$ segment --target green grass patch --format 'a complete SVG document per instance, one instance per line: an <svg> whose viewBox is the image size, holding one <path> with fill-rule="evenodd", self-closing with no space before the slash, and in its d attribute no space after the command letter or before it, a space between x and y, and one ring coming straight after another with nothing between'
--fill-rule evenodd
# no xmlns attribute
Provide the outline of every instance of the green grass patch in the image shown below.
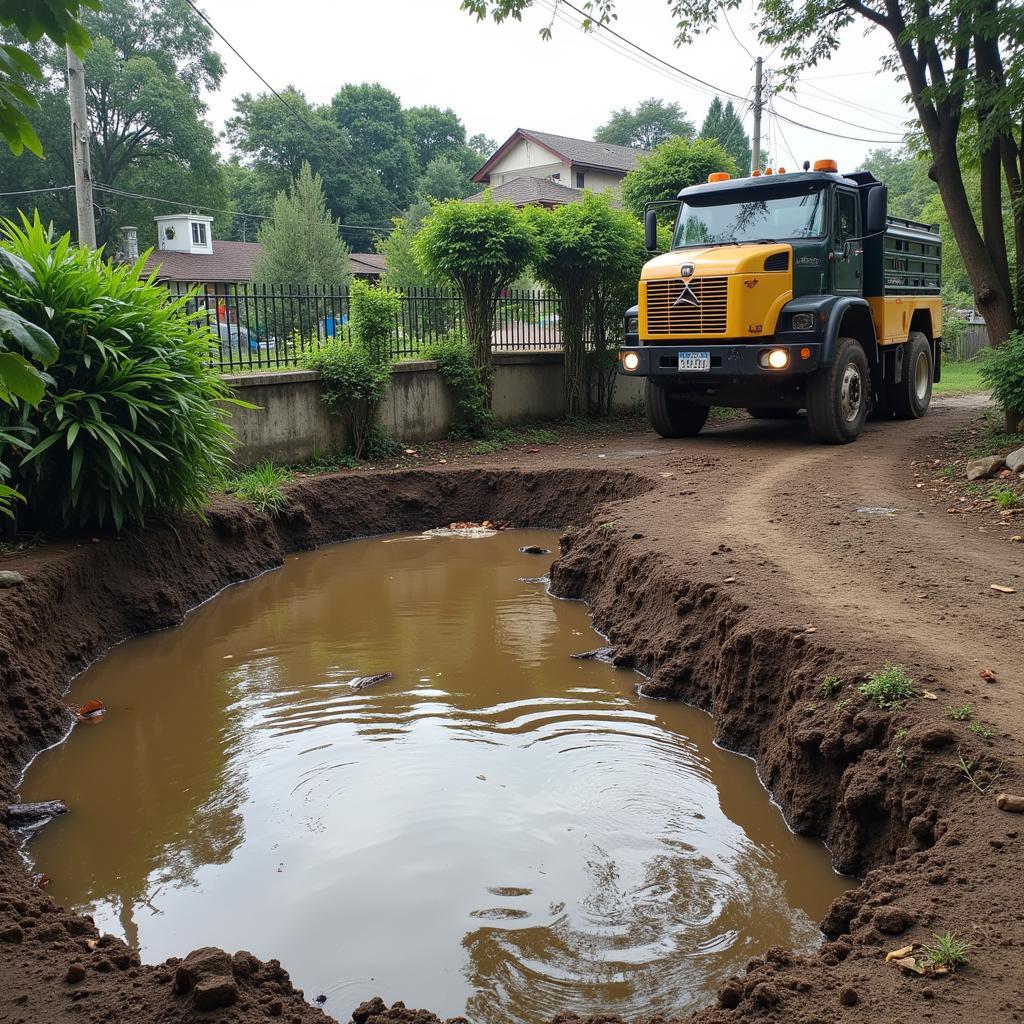
<svg viewBox="0 0 1024 1024"><path fill-rule="evenodd" d="M224 491L250 504L260 512L273 516L277 515L284 504L283 485L292 479L292 471L268 461L226 479L224 486Z"/></svg>
<svg viewBox="0 0 1024 1024"><path fill-rule="evenodd" d="M925 944L922 949L926 963L936 966L941 966L953 970L967 961L967 952L971 949L971 944L957 937L953 932L947 931L946 933L933 935L933 944Z"/></svg>
<svg viewBox="0 0 1024 1024"><path fill-rule="evenodd" d="M838 693L842 686L842 682L837 676L831 675L824 679L819 688L819 693L822 698L830 698L834 696Z"/></svg>
<svg viewBox="0 0 1024 1024"><path fill-rule="evenodd" d="M949 706L947 709L947 717L956 721L969 721L973 718L974 710L972 705L966 703L958 706Z"/></svg>
<svg viewBox="0 0 1024 1024"><path fill-rule="evenodd" d="M490 454L514 447L527 446L550 445L557 441L557 434L551 429L539 427L517 429L503 428L495 430L490 436L475 443L469 450L471 454Z"/></svg>
<svg viewBox="0 0 1024 1024"><path fill-rule="evenodd" d="M933 393L939 395L958 395L985 392L990 390L981 378L980 371L980 362L973 360L958 362L943 362L941 369L942 380L933 386Z"/></svg>
<svg viewBox="0 0 1024 1024"><path fill-rule="evenodd" d="M887 662L882 669L874 673L858 689L861 694L872 699L882 708L888 710L899 708L907 700L916 695L916 688L913 680L902 666Z"/></svg>

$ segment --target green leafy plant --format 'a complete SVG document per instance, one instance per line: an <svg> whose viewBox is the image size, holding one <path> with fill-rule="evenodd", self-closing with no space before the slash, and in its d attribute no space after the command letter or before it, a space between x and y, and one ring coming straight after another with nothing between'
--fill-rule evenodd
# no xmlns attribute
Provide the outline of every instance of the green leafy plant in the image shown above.
<svg viewBox="0 0 1024 1024"><path fill-rule="evenodd" d="M837 676L831 675L824 679L819 688L819 693L822 698L831 698L842 689L842 682Z"/></svg>
<svg viewBox="0 0 1024 1024"><path fill-rule="evenodd" d="M350 323L353 340L367 351L374 361L381 364L390 364L391 354L391 345L396 323L400 318L402 307L402 294L392 289L371 286L361 279L354 279L350 289Z"/></svg>
<svg viewBox="0 0 1024 1024"><path fill-rule="evenodd" d="M390 365L376 362L365 348L353 342L338 340L307 354L303 361L303 365L320 373L323 388L322 400L332 413L342 419L348 430L352 454L358 459L363 457L366 442L380 404L386 393L390 380Z"/></svg>
<svg viewBox="0 0 1024 1024"><path fill-rule="evenodd" d="M891 710L902 706L903 702L916 695L915 683L902 666L887 662L884 667L870 676L867 681L858 687L859 693L872 699L883 709Z"/></svg>
<svg viewBox="0 0 1024 1024"><path fill-rule="evenodd" d="M994 735L994 731L977 721L973 721L969 726L970 732L983 739L991 739Z"/></svg>
<svg viewBox="0 0 1024 1024"><path fill-rule="evenodd" d="M509 203L495 203L488 192L482 201L470 203L454 200L436 205L413 240L413 255L421 269L430 279L455 286L461 293L467 342L471 351L474 368L484 389L489 407L493 378L491 344L496 310L503 290L511 286L532 261L536 253L536 241L533 231L524 214Z"/></svg>
<svg viewBox="0 0 1024 1024"><path fill-rule="evenodd" d="M455 399L456 417L451 432L452 437L486 438L493 430L493 415L488 407L486 390L474 367L470 349L462 337L454 334L423 347L422 358L438 362L438 371L450 389Z"/></svg>
<svg viewBox="0 0 1024 1024"><path fill-rule="evenodd" d="M1007 433L1015 432L1024 418L1024 333L1017 331L1012 333L1004 344L992 350L980 368L981 377L991 389L993 396L1003 410L1006 418L1005 428Z"/></svg>
<svg viewBox="0 0 1024 1024"><path fill-rule="evenodd" d="M905 748L901 743L894 749L894 761L898 770L905 771L909 764Z"/></svg>
<svg viewBox="0 0 1024 1024"><path fill-rule="evenodd" d="M281 486L292 479L292 472L267 460L248 470L229 478L225 486L226 491L253 505L258 511L275 516L283 506L285 499Z"/></svg>
<svg viewBox="0 0 1024 1024"><path fill-rule="evenodd" d="M968 703L956 706L949 706L947 709L947 717L956 721L969 721L973 718L974 711L973 707Z"/></svg>
<svg viewBox="0 0 1024 1024"><path fill-rule="evenodd" d="M101 253L73 247L67 235L56 239L36 215L32 221L0 221L0 246L18 259L0 261L0 297L7 308L50 334L60 353L47 370L51 379L37 407L17 396L0 410L0 430L30 432L32 445L12 468L11 484L24 494L29 523L41 526L87 527L138 524L152 511L202 510L209 487L222 477L228 464L232 437L226 421L229 404L241 405L210 365L210 333L194 325L187 310L188 296L174 298L142 274L142 259L130 266L107 263Z"/></svg>
<svg viewBox="0 0 1024 1024"><path fill-rule="evenodd" d="M998 506L1003 509L1012 509L1024 503L1020 496L1010 488L1004 485L992 491L991 496Z"/></svg>
<svg viewBox="0 0 1024 1024"><path fill-rule="evenodd" d="M967 959L967 953L971 948L971 944L959 938L951 930L941 934L933 934L933 944L925 944L922 948L925 963L935 966L941 966L953 970L965 963Z"/></svg>

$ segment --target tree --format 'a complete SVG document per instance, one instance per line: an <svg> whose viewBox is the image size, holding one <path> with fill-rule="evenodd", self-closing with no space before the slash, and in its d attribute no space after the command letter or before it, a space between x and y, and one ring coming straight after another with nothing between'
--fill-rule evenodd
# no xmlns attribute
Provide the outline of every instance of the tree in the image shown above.
<svg viewBox="0 0 1024 1024"><path fill-rule="evenodd" d="M24 47L25 42L38 43L44 39L58 47L70 46L79 57L83 58L90 45L89 33L81 23L83 8L99 9L99 0L50 0L46 3L26 3L21 0L0 0L0 29L14 29L12 41L0 41L0 131L11 152L17 156L27 149L38 157L43 155L43 146L26 113L38 109L38 100L28 88L43 80L43 71L36 60Z"/></svg>
<svg viewBox="0 0 1024 1024"><path fill-rule="evenodd" d="M645 204L651 201L675 199L681 189L706 181L711 172L725 171L735 175L738 171L733 159L718 142L706 139L698 139L692 142L676 137L659 146L650 155L639 158L636 166L623 180L621 193L624 205L638 217L642 216Z"/></svg>
<svg viewBox="0 0 1024 1024"><path fill-rule="evenodd" d="M742 122L733 106L731 98L723 107L721 98L716 96L710 105L700 131L699 138L717 141L732 157L740 174L751 170L751 160L752 156L750 140L743 127Z"/></svg>
<svg viewBox="0 0 1024 1024"><path fill-rule="evenodd" d="M650 150L674 137L693 138L695 125L685 116L678 103L668 103L653 97L640 102L635 110L624 108L612 112L608 122L595 130L595 141Z"/></svg>
<svg viewBox="0 0 1024 1024"><path fill-rule="evenodd" d="M761 43L779 48L784 64L778 71L781 82L797 82L801 73L840 52L843 31L854 24L886 33L891 47L884 68L900 72L905 80L931 160L929 173L939 192L993 345L1001 345L1019 324L1019 314L1024 312L1024 130L1021 113L1024 108L1024 35L1020 5L1003 0L756 0L755 9ZM715 27L723 9L737 9L742 0L667 0L680 46ZM518 18L534 0L462 0L462 8L479 17ZM981 198L980 218L974 216L965 184L963 160L958 142L969 136L979 171ZM616 0L593 0L588 6L596 23L605 23L615 15ZM1002 219L1004 186L1010 200L1013 245L1007 246ZM1015 273L1011 276L1011 248Z"/></svg>
<svg viewBox="0 0 1024 1024"><path fill-rule="evenodd" d="M498 147L498 143L493 139L487 136L483 133L478 133L469 138L467 145L474 155L479 157L479 163L483 164Z"/></svg>
<svg viewBox="0 0 1024 1024"><path fill-rule="evenodd" d="M537 251L533 264L535 274L558 294L560 302L560 326L565 358L564 381L565 415L574 416L582 414L588 390L586 357L588 325L595 324L595 312L600 314L602 351L606 346L605 309L612 292L627 281L635 285L644 254L642 233L636 220L628 214L612 211L607 197L586 193L580 203L562 205L552 210L529 208L527 216L537 236ZM600 297L602 309L594 311Z"/></svg>
<svg viewBox="0 0 1024 1024"><path fill-rule="evenodd" d="M213 47L210 28L181 0L158 0L144 5L140 0L105 0L102 11L83 15L83 23L94 43L84 58L93 179L102 186L221 207L225 199L211 131L202 119L204 90L216 88L224 68ZM45 39L31 50L45 74L40 91L38 128L50 157L44 162L6 158L0 164L7 190L64 186L72 177L65 78L65 51ZM97 234L100 245L112 241L121 223L145 223L161 206L97 189ZM66 190L40 202L41 213L63 227L74 223L74 196Z"/></svg>
<svg viewBox="0 0 1024 1024"><path fill-rule="evenodd" d="M413 147L419 167L424 171L433 160L442 157L453 158L466 147L466 130L458 116L450 108L443 110L435 106L413 107L405 111L409 141Z"/></svg>
<svg viewBox="0 0 1024 1024"><path fill-rule="evenodd" d="M418 181L416 191L420 198L441 201L448 199L462 199L479 191L480 187L471 181L461 165L447 157L438 157L431 161Z"/></svg>
<svg viewBox="0 0 1024 1024"><path fill-rule="evenodd" d="M369 189L350 215L346 210L346 219L353 223L385 224L396 211L405 208L413 197L418 171L416 154L408 134L408 124L398 96L378 83L346 84L331 100L329 111L334 123L346 133L351 142L354 163L365 171L360 180L360 186Z"/></svg>
<svg viewBox="0 0 1024 1024"><path fill-rule="evenodd" d="M271 219L260 228L258 238L264 249L253 263L252 272L254 282L269 285L295 284L307 287L343 287L348 278L348 248L340 238L339 227L328 210L321 178L313 173L309 163L305 161L286 193L280 193L273 203Z"/></svg>
<svg viewBox="0 0 1024 1024"><path fill-rule="evenodd" d="M502 291L511 285L532 261L537 250L533 229L522 212L508 203L495 203L488 192L481 202L469 203L452 200L436 205L413 242L413 254L422 271L429 277L456 286L461 292L467 341L472 351L474 366L487 395L489 405L493 379L491 344L496 308Z"/></svg>

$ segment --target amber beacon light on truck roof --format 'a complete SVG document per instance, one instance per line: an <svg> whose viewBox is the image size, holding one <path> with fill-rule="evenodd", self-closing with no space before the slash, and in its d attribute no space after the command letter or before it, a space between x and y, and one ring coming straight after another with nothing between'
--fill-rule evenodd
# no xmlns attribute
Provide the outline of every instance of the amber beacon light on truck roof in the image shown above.
<svg viewBox="0 0 1024 1024"><path fill-rule="evenodd" d="M823 172L838 173L838 166L836 161L832 159L821 159L814 162L813 167L814 172ZM787 173L786 167L779 167L776 171L769 167L763 170L755 169L751 172L751 177L758 177L764 175L783 174ZM714 172L708 175L707 183L715 183L730 180L732 176L727 172ZM805 171L812 168L806 162L804 166Z"/></svg>

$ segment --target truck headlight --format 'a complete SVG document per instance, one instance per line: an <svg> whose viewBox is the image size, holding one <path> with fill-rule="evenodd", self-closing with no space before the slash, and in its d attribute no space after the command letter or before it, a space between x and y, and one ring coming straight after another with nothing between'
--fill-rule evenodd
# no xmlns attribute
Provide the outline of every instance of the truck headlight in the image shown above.
<svg viewBox="0 0 1024 1024"><path fill-rule="evenodd" d="M808 312L792 314L792 328L799 331L812 330L814 326L814 315Z"/></svg>
<svg viewBox="0 0 1024 1024"><path fill-rule="evenodd" d="M790 361L789 352L785 349L772 349L761 353L758 360L760 365L764 368L779 370L787 368Z"/></svg>
<svg viewBox="0 0 1024 1024"><path fill-rule="evenodd" d="M626 334L639 334L639 320L637 316L631 316L626 318Z"/></svg>
<svg viewBox="0 0 1024 1024"><path fill-rule="evenodd" d="M638 353L634 352L627 352L623 357L622 363L625 370L630 372L634 371L638 368L640 361Z"/></svg>

